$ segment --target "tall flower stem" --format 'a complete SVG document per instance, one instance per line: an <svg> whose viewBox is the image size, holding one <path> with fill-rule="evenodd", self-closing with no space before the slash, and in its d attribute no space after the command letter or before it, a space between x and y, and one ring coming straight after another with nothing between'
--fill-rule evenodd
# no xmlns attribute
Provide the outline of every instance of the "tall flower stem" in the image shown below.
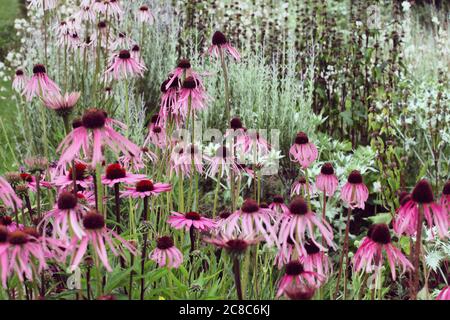
<svg viewBox="0 0 450 320"><path fill-rule="evenodd" d="M419 212L417 224L416 236L416 240L414 248L414 259L413 263L414 269L414 274L413 287L411 299L416 301L419 288L420 282L420 260L422 240L422 230L424 215L423 209L423 205L419 205Z"/></svg>
<svg viewBox="0 0 450 320"><path fill-rule="evenodd" d="M143 246L141 256L141 278L140 285L141 289L140 294L140 300L144 300L145 286L145 280L144 276L145 272L145 264L147 252L148 233L146 224L147 224L149 205L149 199L148 197L144 197L143 202L143 213L142 220L144 227L143 242Z"/></svg>
<svg viewBox="0 0 450 320"><path fill-rule="evenodd" d="M40 201L41 196L40 183L41 173L39 170L36 174L35 178L36 182L36 199L37 213L38 221L40 221L41 217L41 199Z"/></svg>
<svg viewBox="0 0 450 320"><path fill-rule="evenodd" d="M325 190L323 193L323 198L322 213L322 217L323 221L327 222L326 215L326 206L327 198ZM322 244L324 247L325 243L325 240L322 236Z"/></svg>
<svg viewBox="0 0 450 320"><path fill-rule="evenodd" d="M224 86L225 104L226 114L225 112L227 122L225 123L230 123L230 116L231 112L230 101L229 82L228 77L228 72L225 60L224 53L222 48L220 48L219 51L220 58L222 70L223 70Z"/></svg>
<svg viewBox="0 0 450 320"><path fill-rule="evenodd" d="M234 257L233 260L233 269L235 284L236 289L237 293L238 300L243 300L242 287L241 283L240 270L240 264L239 259L238 257Z"/></svg>
<svg viewBox="0 0 450 320"><path fill-rule="evenodd" d="M121 234L121 227L120 206L120 185L121 184L118 183L114 184L114 188L115 204L115 213L117 225L117 233Z"/></svg>
<svg viewBox="0 0 450 320"><path fill-rule="evenodd" d="M220 185L220 177L218 173L217 176L216 185L214 193L213 213L213 218L217 217L216 216L217 210L218 200ZM219 165L219 171L218 171L219 173L221 169Z"/></svg>
<svg viewBox="0 0 450 320"><path fill-rule="evenodd" d="M179 210L180 212L184 212L184 189L183 191L184 186L183 181L183 175L181 169L180 171L178 181L179 190L178 195L179 199L178 207L179 205Z"/></svg>
<svg viewBox="0 0 450 320"><path fill-rule="evenodd" d="M347 218L345 234L344 239L344 243L339 262L339 269L337 278L336 283L336 287L334 297L336 300L339 289L341 276L342 276L344 259L345 257L345 263L349 263L348 262L348 245L349 233L350 221L352 210L349 206L348 211ZM347 272L345 270L344 275L344 300L346 297L346 276ZM345 266L346 270L347 268L347 264Z"/></svg>

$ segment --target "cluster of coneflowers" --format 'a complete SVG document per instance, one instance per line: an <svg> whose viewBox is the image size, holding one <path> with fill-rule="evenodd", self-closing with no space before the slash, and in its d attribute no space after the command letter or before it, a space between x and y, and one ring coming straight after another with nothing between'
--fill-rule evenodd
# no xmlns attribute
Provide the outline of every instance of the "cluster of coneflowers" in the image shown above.
<svg viewBox="0 0 450 320"><path fill-rule="evenodd" d="M350 262L349 251L349 227L354 208L364 209L369 193L359 170L350 171L346 182L340 184L332 163L323 163L319 176L311 177L308 170L319 157L319 150L304 131L297 133L289 153L292 161L299 164L301 175L291 187L291 194L275 196L269 204L262 201L260 188L262 164L257 159L271 151L271 145L262 135L246 128L239 117L232 117L226 55L239 62L240 56L223 33L215 31L208 54L220 62L224 79L225 120L230 126L222 145L210 156L203 155L200 137L195 137L195 121L207 107L209 99L200 72L194 70L188 59L181 59L162 84L159 113L151 118L144 146L139 146L130 140L126 124L114 119L103 109L96 107L85 109L79 118L72 118L81 93L61 93L59 86L48 77L45 65L35 64L31 78L21 70L17 70L13 85L27 100L38 99L62 118L66 133L58 148L59 161L49 164L45 158L30 158L21 172L11 173L0 179L0 198L9 212L0 219L0 271L3 287L13 296L16 290L11 284L17 279L21 282L16 291L28 291L30 282L39 287L39 295L44 298L48 290L42 273L53 264L75 273L83 262L90 261L97 270L131 267L136 256L140 256L140 298L144 299L149 285L145 283L146 261L151 258L159 268L178 268L183 264L191 264L200 239L229 253L238 298L243 299L246 294L242 284L243 263L255 257L253 268L257 270L258 247L275 247L274 265L284 274L278 280L277 298L283 295L291 299L311 299L335 274L331 254L340 250L334 299L338 297L343 279L343 299L347 298L348 269L352 264L354 272L376 273L376 281L381 281L382 268L388 266L394 281L398 270L411 273L411 297L416 298L420 280L420 263L423 227L443 238L448 237L448 220L450 196L450 183L446 184L439 204L434 202L434 195L428 182L422 179L410 194L402 194L401 203L392 223L395 236L408 235L414 243L414 252L409 258L396 246L391 235L391 227L385 224L373 224ZM83 45L91 45L113 51L104 72L104 81L119 81L142 76L146 69L137 46L122 32L115 39L106 31L108 18L120 19L123 11L119 0L92 1L84 0L73 17L57 27L62 43L76 50ZM326 217L326 204L339 188L342 203L348 211L342 248L336 241L333 225ZM210 212L200 212L199 177L215 180L214 201ZM96 33L85 43L78 38L83 21L97 22L99 15L106 19L98 21ZM217 213L221 185L226 183L232 197L229 211ZM153 23L153 17L147 6L141 6L135 16L140 23ZM173 230L158 229L160 223L152 224L151 215L159 215L162 206L169 216L161 216ZM175 230L185 230L190 239L189 260L181 250L180 232ZM322 194L321 214L317 214L311 200L314 194ZM168 182L157 182L151 168L162 164L164 174L156 176ZM136 233L135 208L141 208L140 239ZM57 1L33 1L31 5L44 5L44 10L52 9ZM49 201L55 196L51 210L42 210L44 193ZM192 135L186 140L173 134L182 127ZM133 298L132 273L130 283L122 290ZM250 166L240 156L249 154L256 159ZM102 293L103 276L99 271L96 283ZM450 298L447 286L438 297L443 299ZM242 179L248 179L252 185L247 191ZM167 202L155 200L162 194L166 195ZM178 187L175 205L172 196L175 192ZM246 197L239 207L238 199ZM88 283L86 297L91 295Z"/></svg>

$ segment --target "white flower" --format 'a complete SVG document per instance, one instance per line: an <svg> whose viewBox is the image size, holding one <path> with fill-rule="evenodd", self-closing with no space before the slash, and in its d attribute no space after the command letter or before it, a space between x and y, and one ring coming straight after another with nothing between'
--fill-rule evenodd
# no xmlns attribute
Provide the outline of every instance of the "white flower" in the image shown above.
<svg viewBox="0 0 450 320"><path fill-rule="evenodd" d="M411 7L411 5L409 1L403 1L402 4L402 9L404 13L409 12L409 11Z"/></svg>

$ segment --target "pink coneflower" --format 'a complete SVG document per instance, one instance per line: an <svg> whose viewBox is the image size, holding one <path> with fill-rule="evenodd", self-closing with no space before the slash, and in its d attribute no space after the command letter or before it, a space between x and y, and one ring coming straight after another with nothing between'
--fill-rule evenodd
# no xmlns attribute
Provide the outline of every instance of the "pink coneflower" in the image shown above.
<svg viewBox="0 0 450 320"><path fill-rule="evenodd" d="M141 149L141 153L136 156L131 154L128 154L121 157L120 156L118 160L127 170L131 170L138 171L144 168L145 168L146 163L155 161L157 158L156 154L153 153L150 149L146 147L142 147ZM135 158L137 157L138 159Z"/></svg>
<svg viewBox="0 0 450 320"><path fill-rule="evenodd" d="M71 113L72 110L78 101L80 97L80 92L73 92L71 93L66 93L62 95L58 93L46 96L42 98L44 105L50 109L54 110L58 115L64 117Z"/></svg>
<svg viewBox="0 0 450 320"><path fill-rule="evenodd" d="M316 192L315 188L316 189L314 184L311 183L307 184L307 179L303 176L301 176L294 182L291 188L291 195L300 195L304 197L307 197L308 193L308 186L309 188L309 194L311 198Z"/></svg>
<svg viewBox="0 0 450 320"><path fill-rule="evenodd" d="M123 11L120 4L118 0L104 0L104 8L102 13L106 13L109 16L114 16L118 18L123 15Z"/></svg>
<svg viewBox="0 0 450 320"><path fill-rule="evenodd" d="M259 133L253 130L254 131L248 132L248 130L244 136L242 147L243 147L243 152L246 153L256 153L259 155L263 155L267 154L270 150L270 145L266 139L262 137Z"/></svg>
<svg viewBox="0 0 450 320"><path fill-rule="evenodd" d="M411 197L404 197L400 208L398 211L393 223L395 232L399 235L405 233L409 235L414 235L417 230L417 226L419 219L419 210L423 210L423 214L428 226L432 230L433 225L437 227L440 237L443 238L448 236L448 217L445 211L440 205L434 202L434 198L431 186L427 180L424 179L419 181L413 190Z"/></svg>
<svg viewBox="0 0 450 320"><path fill-rule="evenodd" d="M179 98L175 107L175 112L179 113L182 117L186 118L189 111L193 112L205 109L208 98L204 90L196 79L190 76L184 80L181 88L179 92Z"/></svg>
<svg viewBox="0 0 450 320"><path fill-rule="evenodd" d="M289 151L291 156L291 161L299 162L302 168L305 169L309 167L311 163L313 163L318 157L318 152L317 148L313 143L309 142L309 139L306 133L300 131L296 136L294 143L291 147Z"/></svg>
<svg viewBox="0 0 450 320"><path fill-rule="evenodd" d="M30 7L37 8L42 8L45 10L50 10L55 8L57 4L57 0L29 0L30 2L28 6L28 8L32 8Z"/></svg>
<svg viewBox="0 0 450 320"><path fill-rule="evenodd" d="M58 168L72 161L80 153L81 149L93 158L91 164L94 167L103 160L102 146L109 146L115 154L121 151L125 154L131 154L136 155L141 152L139 147L117 132L112 127L112 125L119 125L124 129L125 125L108 117L106 111L99 109L89 109L84 114L81 120L80 126L72 130L60 144L57 151L62 151L58 164Z"/></svg>
<svg viewBox="0 0 450 320"><path fill-rule="evenodd" d="M294 241L297 252L304 255L306 254L305 244L306 234L307 232L311 242L323 250L326 249L315 240L314 227L318 229L323 238L330 247L334 247L333 238L333 232L331 226L322 218L318 218L315 213L311 211L303 197L298 196L292 200L289 206L289 213L284 215L281 219L279 233L279 243L287 243L289 237Z"/></svg>
<svg viewBox="0 0 450 320"><path fill-rule="evenodd" d="M22 206L22 202L16 194L15 192L9 183L2 177L0 177L0 198L6 206L7 206L11 208L21 208Z"/></svg>
<svg viewBox="0 0 450 320"><path fill-rule="evenodd" d="M144 5L143 5L141 6L140 6L136 15L137 21L140 23L147 23L151 25L154 23L154 17L148 6Z"/></svg>
<svg viewBox="0 0 450 320"><path fill-rule="evenodd" d="M116 256L120 255L124 260L126 258L121 247L116 246L113 242L113 240L119 241L119 245L125 247L131 254L136 255L136 252L134 247L112 230L106 229L104 217L95 211L91 211L85 215L82 221L84 228L85 235L81 238L73 237L70 246L73 253L69 270L72 272L77 268L86 252L89 244L91 244L94 255L100 260L96 263L101 262L107 271L111 273L112 269L109 263L106 248L106 244L108 244L110 251Z"/></svg>
<svg viewBox="0 0 450 320"><path fill-rule="evenodd" d="M36 64L33 68L33 75L28 81L22 93L26 97L27 101L31 101L33 97L37 96L41 96L43 97L54 94L58 94L60 92L60 88L47 76L45 66L41 64Z"/></svg>
<svg viewBox="0 0 450 320"><path fill-rule="evenodd" d="M44 249L41 243L37 241L33 241L34 237L22 231L17 230L8 234L9 257L9 271L10 273L14 272L22 283L25 279L32 280L44 269L47 267L45 256ZM38 265L36 270L35 261Z"/></svg>
<svg viewBox="0 0 450 320"><path fill-rule="evenodd" d="M160 110L158 114L158 125L165 125L169 120L173 119L178 128L182 124L183 117L175 113L175 109L178 97L178 90L179 88L178 83L178 79L174 80L168 88L166 87L170 79L166 79L161 85Z"/></svg>
<svg viewBox="0 0 450 320"><path fill-rule="evenodd" d="M349 174L347 182L343 187L341 191L341 199L352 209L356 208L365 209L365 202L367 201L369 194L368 188L366 186L363 182L363 178L358 170L354 170Z"/></svg>
<svg viewBox="0 0 450 320"><path fill-rule="evenodd" d="M84 163L76 161L75 164L75 183L85 189L90 188L93 184L93 180L92 176L88 173L88 166ZM73 186L73 167L71 167L66 174L58 176L54 178L52 182L58 187L62 188L66 188L72 186Z"/></svg>
<svg viewBox="0 0 450 320"><path fill-rule="evenodd" d="M195 82L197 86L203 89L203 86L201 78L199 74L193 70L190 61L187 59L180 59L178 62L177 67L170 72L168 81L166 84L165 88L168 89L173 86L179 87L183 86L182 85L181 79L191 77Z"/></svg>
<svg viewBox="0 0 450 320"><path fill-rule="evenodd" d="M294 251L296 254L295 248L295 244L293 240L289 237L288 237L287 241L280 243L279 244L279 249L276 255L274 260L274 264L279 268L277 269L282 269L284 266L286 264L294 258ZM298 254L295 255L298 256Z"/></svg>
<svg viewBox="0 0 450 320"><path fill-rule="evenodd" d="M199 147L194 144L189 144L185 145L181 144L176 146L172 152L170 165L171 169L178 174L182 173L184 176L189 177L193 171L195 171L202 175L203 171L203 162L204 156Z"/></svg>
<svg viewBox="0 0 450 320"><path fill-rule="evenodd" d="M102 176L102 183L112 188L116 183L123 183L132 184L146 177L144 174L134 174L127 172L125 168L118 163L114 163L107 166L105 171L105 175Z"/></svg>
<svg viewBox="0 0 450 320"><path fill-rule="evenodd" d="M212 40L212 44L208 49L208 54L217 58L217 57L221 57L224 53L228 54L234 58L235 60L240 61L240 55L238 51L229 43L226 37L222 32L218 31L216 31L213 35Z"/></svg>
<svg viewBox="0 0 450 320"><path fill-rule="evenodd" d="M21 93L24 89L29 79L28 78L24 73L22 69L17 69L12 83L12 87L16 92Z"/></svg>
<svg viewBox="0 0 450 320"><path fill-rule="evenodd" d="M278 285L277 297L280 297L293 283L296 285L306 285L312 288L318 288L322 284L325 279L325 277L317 273L310 271L306 271L303 266L301 262L297 261L291 261L285 265L285 274L281 279Z"/></svg>
<svg viewBox="0 0 450 320"><path fill-rule="evenodd" d="M196 212L186 212L185 214L177 212L172 212L172 215L168 217L167 221L173 228L178 229L186 229L187 231L191 229L191 227L198 230L203 231L207 231L215 228L215 222L211 219L204 217Z"/></svg>
<svg viewBox="0 0 450 320"><path fill-rule="evenodd" d="M305 243L306 255L301 255L300 260L306 270L315 272L326 277L332 274L333 269L332 264L329 260L329 257L315 245L311 240Z"/></svg>
<svg viewBox="0 0 450 320"><path fill-rule="evenodd" d="M395 280L396 276L395 265L402 266L402 274L408 269L414 269L412 265L406 257L402 254L400 250L391 243L391 238L388 226L385 224L376 224L371 226L367 234L367 237L364 238L353 258L354 271L358 272L362 270L367 273L372 272L375 268L383 266L383 252L385 250L391 271L392 279Z"/></svg>
<svg viewBox="0 0 450 320"><path fill-rule="evenodd" d="M269 207L271 210L280 214L285 214L289 212L289 208L286 205L284 201L284 197L280 195L276 195L274 196L273 197L273 201L270 205L269 203Z"/></svg>
<svg viewBox="0 0 450 320"><path fill-rule="evenodd" d="M135 41L128 36L125 32L119 32L116 38L112 41L111 45L111 49L115 51L118 50L131 48L131 47Z"/></svg>
<svg viewBox="0 0 450 320"><path fill-rule="evenodd" d="M157 245L155 249L150 253L149 258L157 263L160 268L166 266L169 268L178 268L182 264L183 260L183 255L179 249L175 247L172 237L166 236L157 238Z"/></svg>
<svg viewBox="0 0 450 320"><path fill-rule="evenodd" d="M442 193L440 200L440 205L442 206L443 210L447 212L447 214L450 214L450 180L448 181L447 181L443 188Z"/></svg>
<svg viewBox="0 0 450 320"><path fill-rule="evenodd" d="M436 298L436 300L450 300L450 286L445 286L440 292Z"/></svg>
<svg viewBox="0 0 450 320"><path fill-rule="evenodd" d="M247 248L260 242L262 240L253 234L248 234L237 236L232 236L222 233L220 233L217 237L207 238L203 238L203 241L224 249L232 256L238 256L244 254Z"/></svg>
<svg viewBox="0 0 450 320"><path fill-rule="evenodd" d="M149 128L148 134L145 141L144 140L144 145L148 145L150 143L160 148L163 148L167 146L168 140L165 129L161 126L157 125L151 125Z"/></svg>
<svg viewBox="0 0 450 320"><path fill-rule="evenodd" d="M61 240L68 243L72 234L81 239L85 234L82 227L82 223L81 219L87 210L87 207L78 203L78 197L71 192L61 192L58 197L57 201L53 210L47 212L40 223L43 227L43 231L47 229L48 224L52 225L53 238Z"/></svg>
<svg viewBox="0 0 450 320"><path fill-rule="evenodd" d="M331 197L335 192L339 183L334 171L333 165L330 163L326 163L321 167L321 171L320 173L316 178L316 183L315 185L317 189L323 192L328 196Z"/></svg>
<svg viewBox="0 0 450 320"><path fill-rule="evenodd" d="M8 262L9 262L8 251L9 246L8 241L8 235L9 233L6 227L0 225L0 274L3 288L7 288L7 279L9 271L9 267Z"/></svg>
<svg viewBox="0 0 450 320"><path fill-rule="evenodd" d="M206 172L208 176L213 177L217 175L222 178L224 174L230 175L230 171L238 172L239 169L232 155L227 147L221 145L216 151L215 156L206 159L209 164L208 170Z"/></svg>
<svg viewBox="0 0 450 320"><path fill-rule="evenodd" d="M106 74L112 75L114 79L119 80L125 78L131 77L138 76L142 77L144 72L147 68L140 62L139 62L133 58L128 50L121 50L118 54L114 56L113 61L110 67L106 70Z"/></svg>
<svg viewBox="0 0 450 320"><path fill-rule="evenodd" d="M81 4L80 7L79 11L74 14L74 18L81 22L87 21L88 22L92 22L96 21L96 14L92 6L89 5L91 4Z"/></svg>
<svg viewBox="0 0 450 320"><path fill-rule="evenodd" d="M144 62L141 55L141 51L139 45L135 44L134 44L131 49L130 54L131 52L131 57L143 65L144 65Z"/></svg>
<svg viewBox="0 0 450 320"><path fill-rule="evenodd" d="M273 245L276 239L275 229L273 228L274 212L270 209L261 207L257 202L252 199L245 200L240 209L231 214L227 221L225 233L228 235L238 234L254 234L261 235L266 241L269 246Z"/></svg>
<svg viewBox="0 0 450 320"><path fill-rule="evenodd" d="M225 211L221 211L215 219L216 227L215 232L216 230L216 233L222 232L226 230L226 227L228 223L227 219L228 219L231 214L231 212L224 210Z"/></svg>
<svg viewBox="0 0 450 320"><path fill-rule="evenodd" d="M155 183L148 179L144 179L137 182L134 187L126 187L126 190L122 191L121 195L122 197L143 198L151 196L156 196L163 192L167 192L171 190L171 185L167 183Z"/></svg>

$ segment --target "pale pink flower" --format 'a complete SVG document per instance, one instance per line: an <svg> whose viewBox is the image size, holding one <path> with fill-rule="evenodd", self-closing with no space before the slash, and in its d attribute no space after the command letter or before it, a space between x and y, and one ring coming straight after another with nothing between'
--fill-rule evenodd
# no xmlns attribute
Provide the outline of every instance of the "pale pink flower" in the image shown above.
<svg viewBox="0 0 450 320"><path fill-rule="evenodd" d="M313 197L316 193L316 189L315 185L311 183L307 184L306 182L307 182L305 177L302 176L296 180L293 184L291 188L291 196L296 195L300 195L304 197L307 197L308 193L308 187L309 189L309 193L310 197Z"/></svg>
<svg viewBox="0 0 450 320"><path fill-rule="evenodd" d="M82 22L89 22L91 23L96 21L96 13L92 6L89 4L81 4L80 7L79 11L75 13L73 17L79 21Z"/></svg>
<svg viewBox="0 0 450 320"><path fill-rule="evenodd" d="M322 250L326 250L321 244L316 241L314 227L316 227L324 240L331 247L335 247L333 240L333 232L331 226L322 218L317 217L315 213L310 210L304 198L299 196L293 199L289 206L289 213L284 215L280 220L279 231L279 244L287 243L289 238L293 240L298 253L304 255L306 254L305 243L307 233L310 240L311 241Z"/></svg>
<svg viewBox="0 0 450 320"><path fill-rule="evenodd" d="M97 264L101 262L108 272L112 272L112 269L109 263L106 248L106 243L114 256L122 256L123 259L126 259L122 247L126 248L131 254L136 255L136 249L129 243L112 230L108 229L105 225L105 220L103 216L94 211L91 211L84 216L82 221L85 235L81 238L73 237L70 246L70 251L73 252L69 269L72 273L77 268L88 249L88 245L91 244L93 251L100 261L95 261ZM118 241L118 245L113 242Z"/></svg>
<svg viewBox="0 0 450 320"><path fill-rule="evenodd" d="M157 242L156 248L150 253L149 258L157 263L159 267L178 268L182 264L183 260L183 255L179 249L174 246L173 238L168 236L158 237Z"/></svg>
<svg viewBox="0 0 450 320"><path fill-rule="evenodd" d="M318 152L317 148L313 143L309 142L308 136L303 132L299 132L296 137L294 143L291 147L289 151L290 151L291 161L299 162L302 168L305 169L309 167L318 157Z"/></svg>
<svg viewBox="0 0 450 320"><path fill-rule="evenodd" d="M171 87L176 87L180 88L182 85L181 79L190 77L194 80L196 85L202 89L204 89L203 85L202 80L199 74L193 70L190 61L187 59L180 59L178 62L177 67L170 72L168 81L165 88L168 89Z"/></svg>
<svg viewBox="0 0 450 320"><path fill-rule="evenodd" d="M335 192L337 188L339 183L337 178L335 174L334 173L334 169L331 163L326 163L321 167L321 171L320 173L316 178L316 183L315 185L317 189L323 192L328 196L331 197Z"/></svg>
<svg viewBox="0 0 450 320"><path fill-rule="evenodd" d="M133 58L128 50L122 50L114 56L113 61L109 68L105 71L107 75L112 75L113 78L117 80L130 77L138 76L142 77L144 73L147 69L142 63L137 61Z"/></svg>
<svg viewBox="0 0 450 320"><path fill-rule="evenodd" d="M44 216L40 224L43 228L43 230L47 230L48 223L52 225L52 237L63 241L67 243L70 241L70 237L74 235L80 239L85 235L82 226L82 219L88 209L85 205L80 204L78 201L78 197L71 192L64 192L59 193L57 202L52 210L48 211Z"/></svg>
<svg viewBox="0 0 450 320"><path fill-rule="evenodd" d="M315 272L305 270L301 262L297 261L291 261L285 265L285 273L279 282L278 286L278 290L276 296L279 297L289 288L294 284L298 286L301 285L305 285L312 288L319 288L325 280L325 277Z"/></svg>
<svg viewBox="0 0 450 320"><path fill-rule="evenodd" d="M20 176L23 181L29 188L31 190L36 193L37 187L36 177L35 176L28 173L23 172L19 174L21 175ZM44 176L45 175L41 174L40 185L40 187L49 188L53 187L52 186L52 184L44 180Z"/></svg>
<svg viewBox="0 0 450 320"><path fill-rule="evenodd" d="M199 81L190 76L184 80L181 88L179 92L179 98L175 108L175 112L184 118L187 118L188 112L192 112L193 115L195 115L195 111L197 111L205 109L207 100L209 99L205 92L203 87L201 87Z"/></svg>
<svg viewBox="0 0 450 320"><path fill-rule="evenodd" d="M326 277L330 276L332 274L333 270L332 264L329 259L325 252L320 250L312 241L306 241L305 246L306 254L301 256L300 257L300 261L303 265L306 270L315 272Z"/></svg>
<svg viewBox="0 0 450 320"><path fill-rule="evenodd" d="M170 80L168 79L161 84L161 87L160 110L158 114L158 125L164 126L172 119L177 127L180 127L183 122L183 117L176 113L176 106L178 98L178 92L179 86L178 79L174 80L171 85L167 89L166 86Z"/></svg>
<svg viewBox="0 0 450 320"><path fill-rule="evenodd" d="M208 53L210 56L219 57L224 54L228 54L235 59L235 60L240 61L240 55L238 51L229 43L226 37L222 32L218 31L216 31L213 35L212 40L212 44L208 49Z"/></svg>
<svg viewBox="0 0 450 320"><path fill-rule="evenodd" d="M153 153L150 149L146 147L142 147L141 149L141 153L136 156L135 156L131 154L127 154L122 156L118 159L119 163L123 165L127 170L130 170L139 171L145 168L145 165L149 162L153 162L158 159L157 158L156 154Z"/></svg>
<svg viewBox="0 0 450 320"><path fill-rule="evenodd" d="M402 274L408 269L413 270L414 268L407 258L402 254L400 250L391 243L391 238L388 226L385 224L376 224L371 226L365 238L362 241L358 249L353 258L354 271L358 272L362 270L368 274L383 265L383 251L385 251L391 271L392 279L396 280L396 265L402 266Z"/></svg>
<svg viewBox="0 0 450 320"><path fill-rule="evenodd" d="M15 192L9 183L2 177L0 177L0 200L2 200L4 204L5 205L11 208L21 208L22 206L22 202L16 194Z"/></svg>
<svg viewBox="0 0 450 320"><path fill-rule="evenodd" d="M22 93L26 97L27 101L31 101L33 97L38 96L42 97L53 94L56 94L60 92L60 88L47 76L45 66L41 64L36 64L33 68L33 75L28 81Z"/></svg>
<svg viewBox="0 0 450 320"><path fill-rule="evenodd" d="M170 167L178 176L181 172L184 176L188 177L192 174L192 170L202 175L203 171L203 161L204 157L203 154L197 145L193 144L185 144L181 143L176 146L173 150L171 156L170 163Z"/></svg>
<svg viewBox="0 0 450 320"><path fill-rule="evenodd" d="M123 14L123 10L120 4L119 0L104 0L104 11L101 11L101 13L104 13L108 15L109 16L113 16L117 18L120 18Z"/></svg>
<svg viewBox="0 0 450 320"><path fill-rule="evenodd" d="M118 121L109 118L104 110L96 109L89 109L84 114L79 124L80 126L73 129L60 144L57 151L62 153L57 166L60 168L70 162L79 155L82 149L86 156L90 156L92 160L90 164L94 167L103 160L102 146L108 146L116 154L120 151L124 154L130 154L137 155L141 152L139 147L120 134L115 131L112 126L117 125L125 129L125 125Z"/></svg>
<svg viewBox="0 0 450 320"><path fill-rule="evenodd" d="M114 50L128 49L132 47L133 43L135 43L135 41L128 36L125 32L119 32L117 37L113 40L112 41L111 45L111 49Z"/></svg>
<svg viewBox="0 0 450 320"><path fill-rule="evenodd" d="M232 236L221 233L215 237L209 238L203 238L203 241L214 245L227 251L227 253L233 256L238 256L244 254L248 247L258 244L261 240L261 239L252 234L241 235L237 236Z"/></svg>
<svg viewBox="0 0 450 320"><path fill-rule="evenodd" d="M176 212L172 212L172 215L168 217L167 221L173 228L178 229L184 229L188 232L191 228L197 229L203 231L207 231L215 228L215 222L211 219L204 217L196 212L186 212L185 214Z"/></svg>
<svg viewBox="0 0 450 320"><path fill-rule="evenodd" d="M276 195L273 197L273 201L270 205L269 203L269 207L271 210L280 214L285 214L289 212L289 209L285 203L284 200L283 196L279 195Z"/></svg>
<svg viewBox="0 0 450 320"><path fill-rule="evenodd" d="M154 16L147 5L143 5L139 7L139 8L136 15L136 18L139 23L146 23L150 25L152 25L154 22Z"/></svg>
<svg viewBox="0 0 450 320"><path fill-rule="evenodd" d="M59 93L51 94L46 96L42 98L44 105L50 109L54 110L57 114L61 116L65 116L69 114L77 103L80 97L80 92L73 92L71 93L66 93L63 95Z"/></svg>
<svg viewBox="0 0 450 320"><path fill-rule="evenodd" d="M426 179L422 179L416 185L410 197L407 196L402 199L402 204L397 213L393 223L395 234L401 235L405 233L409 235L415 235L419 218L419 213L420 207L422 207L424 216L428 226L433 234L433 227L436 226L440 237L444 238L448 237L448 216L446 212L439 204L435 203L432 189L430 184Z"/></svg>
<svg viewBox="0 0 450 320"><path fill-rule="evenodd" d="M276 240L276 232L273 225L274 213L271 209L262 207L258 203L252 199L246 199L239 210L236 211L229 216L226 221L225 234L229 235L250 234L261 235L266 241L269 246L273 245Z"/></svg>
<svg viewBox="0 0 450 320"><path fill-rule="evenodd" d="M158 125L150 125L149 129L148 134L145 141L144 140L144 145L148 145L150 143L162 149L166 147L168 143L168 138L166 135L166 130L162 127Z"/></svg>
<svg viewBox="0 0 450 320"><path fill-rule="evenodd" d="M114 163L107 166L105 171L105 175L103 175L101 180L103 184L113 188L115 184L119 183L123 183L132 184L136 182L145 178L145 174L135 174L125 171L127 170L118 163Z"/></svg>
<svg viewBox="0 0 450 320"><path fill-rule="evenodd" d="M368 188L366 186L363 182L363 178L359 171L354 170L349 174L347 183L343 187L341 191L341 199L352 209L356 208L365 209L365 202L367 201L369 194Z"/></svg>
<svg viewBox="0 0 450 320"><path fill-rule="evenodd" d="M136 183L134 187L126 187L126 190L121 192L121 197L143 198L151 196L156 196L163 192L167 192L171 190L171 185L167 183L155 183L148 179L142 179Z"/></svg>
<svg viewBox="0 0 450 320"><path fill-rule="evenodd" d="M21 93L24 89L26 85L26 84L29 80L27 76L24 73L22 69L17 69L12 83L12 87L16 92Z"/></svg>
<svg viewBox="0 0 450 320"><path fill-rule="evenodd" d="M215 156L206 159L209 164L206 174L211 177L218 175L219 177L223 177L223 174L230 175L230 171L239 172L239 169L237 165L235 160L231 154L228 148L224 146L220 146L216 151Z"/></svg>
<svg viewBox="0 0 450 320"><path fill-rule="evenodd" d="M2 226L6 228L8 232L12 232L17 230L21 230L23 229L23 225L14 221L13 220L10 216L5 215L0 217L0 226Z"/></svg>
<svg viewBox="0 0 450 320"><path fill-rule="evenodd" d="M447 215L450 215L450 180L448 181L447 181L443 188L442 193L440 200L440 204L444 211L447 212Z"/></svg>

